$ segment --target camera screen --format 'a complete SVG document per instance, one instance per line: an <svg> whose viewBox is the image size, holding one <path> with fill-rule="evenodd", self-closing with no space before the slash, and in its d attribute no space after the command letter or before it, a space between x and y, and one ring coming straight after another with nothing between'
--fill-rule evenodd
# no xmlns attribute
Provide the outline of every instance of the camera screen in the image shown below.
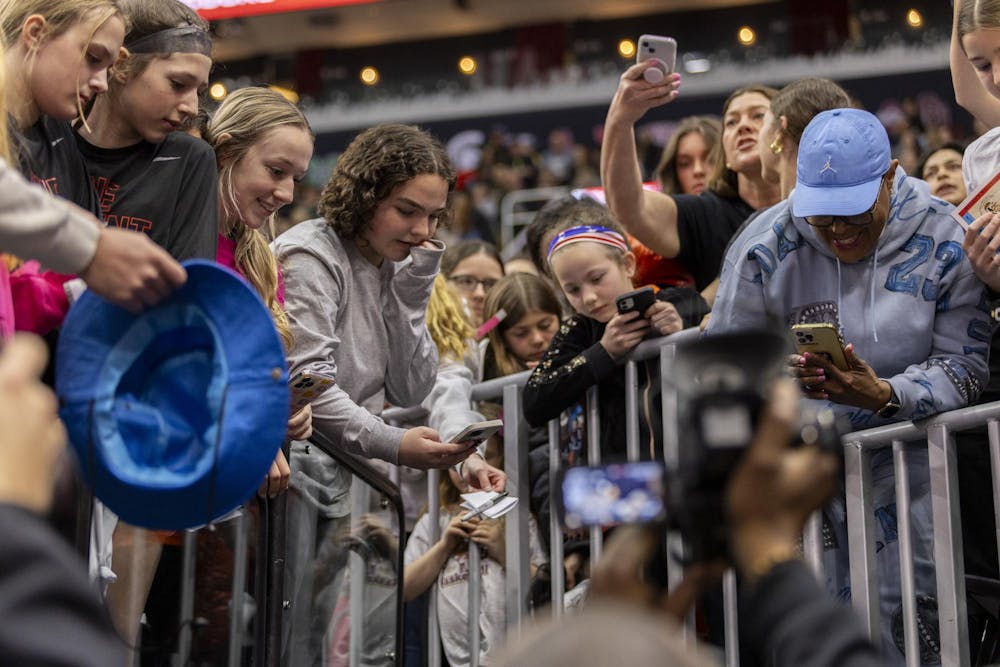
<svg viewBox="0 0 1000 667"><path fill-rule="evenodd" d="M647 522L663 518L664 472L662 464L658 462L637 462L594 467L581 466L567 469L564 474L562 488L564 523L567 528L576 529L587 526L610 526L622 524Z"/></svg>

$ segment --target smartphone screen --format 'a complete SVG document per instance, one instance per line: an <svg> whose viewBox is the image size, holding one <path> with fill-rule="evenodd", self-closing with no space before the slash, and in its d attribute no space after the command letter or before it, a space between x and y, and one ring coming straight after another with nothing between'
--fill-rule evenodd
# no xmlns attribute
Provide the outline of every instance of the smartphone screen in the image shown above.
<svg viewBox="0 0 1000 667"><path fill-rule="evenodd" d="M564 469L562 476L562 503L563 523L569 529L576 529L588 526L610 526L655 521L664 518L664 468L661 463L651 461L598 466L581 466Z"/></svg>

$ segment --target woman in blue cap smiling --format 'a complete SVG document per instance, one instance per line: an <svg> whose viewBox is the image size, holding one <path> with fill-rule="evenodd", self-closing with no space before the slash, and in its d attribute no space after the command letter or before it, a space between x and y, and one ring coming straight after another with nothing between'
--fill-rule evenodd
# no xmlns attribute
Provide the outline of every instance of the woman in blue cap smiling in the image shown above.
<svg viewBox="0 0 1000 667"><path fill-rule="evenodd" d="M986 353L991 327L979 306L984 290L962 250L962 229L950 219L951 205L931 197L927 183L907 176L891 157L887 134L875 115L857 109L838 109L819 113L805 129L799 146L796 185L789 199L765 211L745 229L726 255L719 292L707 332L712 334L767 327L771 324L829 323L837 327L847 344L843 351L849 368L842 370L817 355L793 355L790 362L807 398L824 402L862 429L901 419L916 419L965 406L976 399L987 379ZM876 518L886 533L880 537L887 546L877 554L881 564L883 636L889 646L892 642L891 623L900 613L899 583L892 575L898 566L891 452L882 449L873 458ZM927 453L924 445L912 445L908 453L914 534L914 558L918 593L934 596ZM903 655L895 649L886 650L887 661L900 662ZM936 647L925 643L921 652L932 661ZM929 613L933 598L919 614ZM840 587L835 572L831 584Z"/></svg>

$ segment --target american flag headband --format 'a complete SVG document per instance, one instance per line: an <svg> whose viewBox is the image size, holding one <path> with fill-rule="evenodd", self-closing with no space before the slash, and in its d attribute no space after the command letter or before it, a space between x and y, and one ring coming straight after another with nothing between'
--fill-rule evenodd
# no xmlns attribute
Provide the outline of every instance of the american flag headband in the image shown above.
<svg viewBox="0 0 1000 667"><path fill-rule="evenodd" d="M613 247L624 253L629 251L624 237L618 232L607 227L595 225L574 227L564 230L553 239L548 248L547 261L550 261L556 251L568 245L579 242L595 242Z"/></svg>

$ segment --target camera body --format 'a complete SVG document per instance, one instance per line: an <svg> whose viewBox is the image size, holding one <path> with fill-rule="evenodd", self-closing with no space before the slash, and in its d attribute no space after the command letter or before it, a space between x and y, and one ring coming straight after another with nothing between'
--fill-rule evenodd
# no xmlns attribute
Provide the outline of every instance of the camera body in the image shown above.
<svg viewBox="0 0 1000 667"><path fill-rule="evenodd" d="M784 373L790 348L788 339L783 335L768 331L750 331L741 333L706 337L678 347L670 378L676 391L679 447L676 467L668 469L666 507L670 527L679 531L687 548L686 558L694 562L729 556L725 496L729 479L754 437L761 411L768 399L773 382ZM841 455L841 436L850 430L849 424L838 418L832 410L806 407L800 411L797 444L814 444Z"/></svg>
<svg viewBox="0 0 1000 667"><path fill-rule="evenodd" d="M682 536L686 552L682 557L690 563L730 557L725 494L730 477L754 438L761 412L767 402L773 382L784 373L791 347L788 337L768 330L702 337L694 342L679 345L668 378L676 395L678 456L665 467L657 461L570 468L560 471L558 509L563 525L570 529L592 526L611 526L626 523L663 522ZM810 444L842 456L841 437L851 430L849 423L828 408L805 407L801 409L795 445ZM662 508L655 503L655 494L662 493Z"/></svg>

